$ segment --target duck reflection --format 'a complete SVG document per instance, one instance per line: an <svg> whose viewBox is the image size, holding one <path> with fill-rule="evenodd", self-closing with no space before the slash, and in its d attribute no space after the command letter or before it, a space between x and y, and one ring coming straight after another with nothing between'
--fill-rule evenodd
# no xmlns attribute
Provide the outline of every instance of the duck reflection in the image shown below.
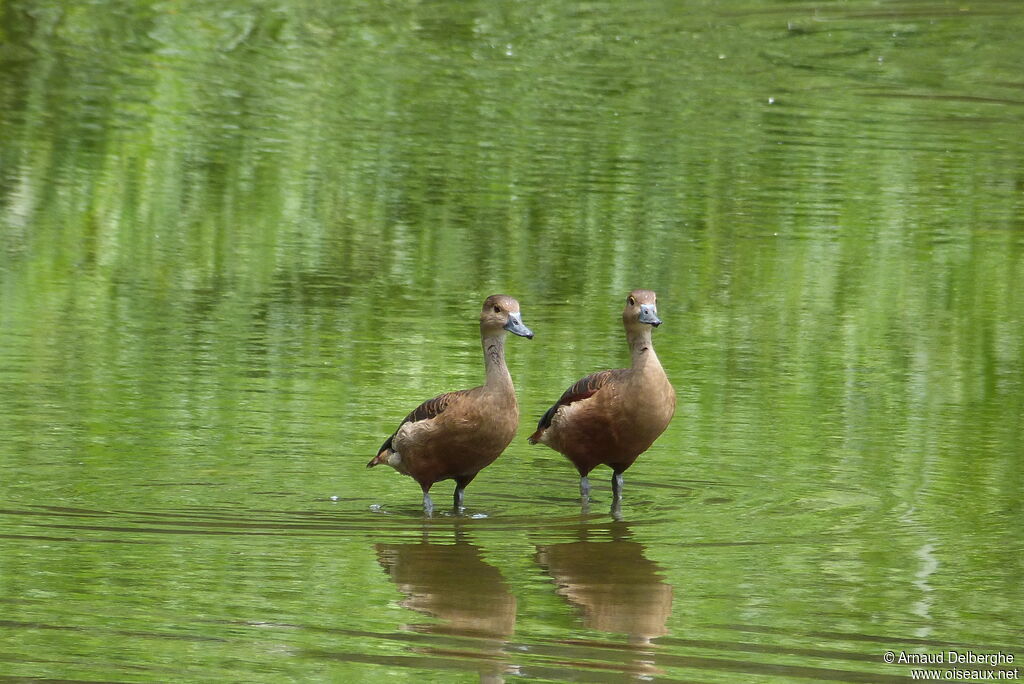
<svg viewBox="0 0 1024 684"><path fill-rule="evenodd" d="M441 620L442 622L404 625L403 629L423 633L472 638L472 640L429 642L411 641L410 649L442 658L452 666L478 672L482 682L500 682L509 670L503 646L514 630L517 611L516 599L498 569L483 560L480 548L466 541L458 531L454 543L432 543L425 539L419 543L397 544L378 543L375 547L379 564L406 597L400 605Z"/></svg>
<svg viewBox="0 0 1024 684"><path fill-rule="evenodd" d="M558 586L557 593L563 596L581 612L584 626L607 632L625 634L632 645L647 645L653 639L667 633L666 624L672 607L673 587L663 580L660 566L646 558L644 546L639 542L628 540L631 535L628 524L616 521L601 527L582 527L577 531L581 541L538 546L536 560L554 580Z"/></svg>
<svg viewBox="0 0 1024 684"><path fill-rule="evenodd" d="M484 561L479 548L458 537L453 545L426 542L407 544L376 544L378 561L406 598L401 604L405 607L441 619L443 623L409 626L417 631L455 635L503 639L513 634L516 617L516 600L498 569Z"/></svg>

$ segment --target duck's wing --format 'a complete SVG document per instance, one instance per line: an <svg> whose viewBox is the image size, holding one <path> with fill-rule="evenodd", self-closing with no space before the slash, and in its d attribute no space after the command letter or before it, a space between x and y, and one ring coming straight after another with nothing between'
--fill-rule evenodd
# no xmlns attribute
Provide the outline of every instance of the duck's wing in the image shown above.
<svg viewBox="0 0 1024 684"><path fill-rule="evenodd" d="M465 395L468 390L460 390L442 394L425 401L408 414L392 434L387 439L378 450L377 454L366 466L371 467L382 461L382 456L393 449L393 441L399 430L407 423L414 423L434 419Z"/></svg>
<svg viewBox="0 0 1024 684"><path fill-rule="evenodd" d="M597 371L580 379L566 390L555 404L550 407L541 418L538 423L537 429L527 440L532 444L537 443L543 433L551 424L553 418L560 407L584 400L594 395L610 382L626 372L625 369Z"/></svg>

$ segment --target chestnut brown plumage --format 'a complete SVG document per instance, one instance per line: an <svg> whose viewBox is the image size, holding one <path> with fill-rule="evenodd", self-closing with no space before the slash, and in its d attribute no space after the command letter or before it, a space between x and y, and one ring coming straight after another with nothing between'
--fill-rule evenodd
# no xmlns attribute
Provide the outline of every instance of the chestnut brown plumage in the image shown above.
<svg viewBox="0 0 1024 684"><path fill-rule="evenodd" d="M530 338L534 335L522 322L519 302L507 295L491 295L484 303L480 316L480 334L484 352L486 379L482 386L443 394L426 401L408 414L395 431L382 445L367 467L385 464L415 479L422 489L424 509L428 514L434 509L428 492L434 483L448 479L455 479L454 505L457 510L462 507L465 488L483 468L492 463L513 439L518 423L518 407L514 389L504 356L504 339L507 332Z"/></svg>
<svg viewBox="0 0 1024 684"><path fill-rule="evenodd" d="M529 438L530 444L541 443L563 454L576 468L580 476L580 491L584 498L589 496L588 474L599 465L609 465L613 471L612 485L615 500L622 498L622 474L666 429L674 413L676 400L674 388L669 381L654 350L651 330L662 323L657 314L655 292L648 290L634 290L628 296L622 317L632 358L631 368L600 371L584 377L568 388L559 399L540 419L537 429Z"/></svg>

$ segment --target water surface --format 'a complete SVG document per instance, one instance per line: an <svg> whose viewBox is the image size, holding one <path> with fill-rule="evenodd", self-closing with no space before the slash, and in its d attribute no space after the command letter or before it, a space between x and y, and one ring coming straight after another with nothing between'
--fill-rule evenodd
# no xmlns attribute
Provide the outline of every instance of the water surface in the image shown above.
<svg viewBox="0 0 1024 684"><path fill-rule="evenodd" d="M883 652L1002 651L1024 661L1024 514L1023 509L1024 283L1024 12L1018 3L605 3L258 3L10 2L0 8L0 672L0 679L80 681L905 681L911 668L883 663ZM554 452L525 443L536 418L582 374L628 362L618 314L629 288L656 289L663 321L654 342L680 399L672 426L626 475L626 503L612 516L607 472L594 473L592 504L581 509L574 470ZM506 352L524 416L515 442L467 488L465 514L449 514L450 482L433 490L439 513L424 519L417 486L394 472L362 466L419 400L481 382L482 361L475 321L483 298L497 291L517 296L535 340L509 339Z"/></svg>

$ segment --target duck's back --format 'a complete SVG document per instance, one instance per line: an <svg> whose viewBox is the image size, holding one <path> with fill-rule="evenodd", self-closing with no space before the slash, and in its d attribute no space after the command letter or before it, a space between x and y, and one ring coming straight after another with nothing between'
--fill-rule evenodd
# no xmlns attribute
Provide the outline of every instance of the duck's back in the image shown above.
<svg viewBox="0 0 1024 684"><path fill-rule="evenodd" d="M513 439L518 421L518 414L514 394L509 397L482 386L452 394L456 395L442 412L430 419L404 424L396 433L393 440L393 449L400 454L405 469L417 480L438 480L462 477L477 472L494 461Z"/></svg>
<svg viewBox="0 0 1024 684"><path fill-rule="evenodd" d="M617 469L625 469L660 436L672 418L675 406L675 393L663 371L659 368L619 369L592 374L573 385L546 415L550 424L534 434L535 439L564 454L584 473L603 463Z"/></svg>

